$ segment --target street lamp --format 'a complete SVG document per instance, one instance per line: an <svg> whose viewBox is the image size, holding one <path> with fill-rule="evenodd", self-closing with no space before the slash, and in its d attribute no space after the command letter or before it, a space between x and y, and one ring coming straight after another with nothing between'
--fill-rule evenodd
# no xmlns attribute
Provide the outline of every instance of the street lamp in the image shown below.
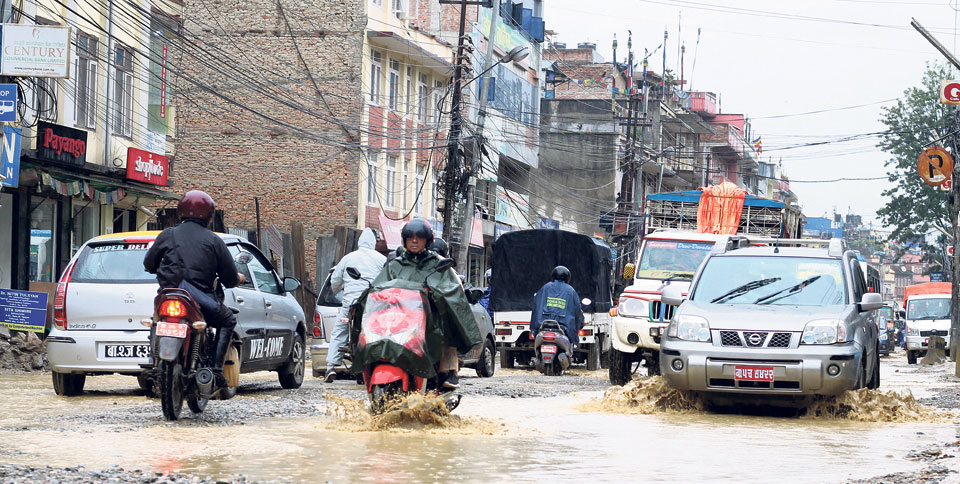
<svg viewBox="0 0 960 484"><path fill-rule="evenodd" d="M485 76L488 72L501 63L518 62L526 58L529 54L529 48L526 46L517 46L511 50L497 61L488 67L481 73L464 84L465 86L480 78ZM485 96L481 98L482 100Z"/></svg>

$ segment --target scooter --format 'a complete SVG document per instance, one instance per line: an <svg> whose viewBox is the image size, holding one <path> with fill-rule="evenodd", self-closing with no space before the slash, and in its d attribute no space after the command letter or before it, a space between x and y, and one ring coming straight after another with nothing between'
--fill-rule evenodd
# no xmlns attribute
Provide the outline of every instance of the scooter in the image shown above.
<svg viewBox="0 0 960 484"><path fill-rule="evenodd" d="M227 386L218 386L213 370L215 350L211 344L215 339L215 331L204 321L199 305L187 289L179 288L167 288L161 290L154 300L154 318L140 321L143 325L151 328L151 358L155 365L152 370L157 392L160 398L163 415L167 420L179 420L184 400L194 414L203 412L209 400L218 398L225 400L235 396L239 373L239 365L234 364L239 360L235 347L229 350L224 368Z"/></svg>
<svg viewBox="0 0 960 484"><path fill-rule="evenodd" d="M356 354L365 346L387 338L422 358L427 354L426 335L427 311L431 308L425 306L420 290L404 289L395 287L367 293L365 310L363 315L359 337L353 346ZM443 399L448 410L452 411L459 405L461 396L452 391L440 393L437 381L414 375L397 363L383 359L364 365L362 375L371 404L371 413L380 414L387 410L391 401L413 392L425 393L432 391ZM449 269L454 265L453 259L442 259L432 274ZM349 266L346 271L350 277L360 280L360 272Z"/></svg>
<svg viewBox="0 0 960 484"><path fill-rule="evenodd" d="M534 345L535 353L535 367L546 376L559 376L570 367L571 362L570 357L572 350L570 341L564 328L556 320L544 320L536 337Z"/></svg>

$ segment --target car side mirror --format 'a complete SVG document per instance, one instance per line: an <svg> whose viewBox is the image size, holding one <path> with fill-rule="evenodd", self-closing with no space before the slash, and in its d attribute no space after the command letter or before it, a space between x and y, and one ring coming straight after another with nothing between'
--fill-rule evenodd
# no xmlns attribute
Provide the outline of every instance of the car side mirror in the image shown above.
<svg viewBox="0 0 960 484"><path fill-rule="evenodd" d="M442 258L437 264L436 268L436 272L443 272L455 266L455 260L451 258Z"/></svg>
<svg viewBox="0 0 960 484"><path fill-rule="evenodd" d="M483 296L483 290L479 288L475 288L471 287L465 291L467 298L468 302L472 305L477 303Z"/></svg>
<svg viewBox="0 0 960 484"><path fill-rule="evenodd" d="M242 265L248 264L252 260L252 256L249 252L245 251L241 251L235 255L234 259L235 263Z"/></svg>
<svg viewBox="0 0 960 484"><path fill-rule="evenodd" d="M293 277L283 277L283 288L285 292L292 292L296 290L302 286L299 280Z"/></svg>
<svg viewBox="0 0 960 484"><path fill-rule="evenodd" d="M666 304L672 306L679 306L685 299L681 288L674 285L669 285L662 290L661 301Z"/></svg>
<svg viewBox="0 0 960 484"><path fill-rule="evenodd" d="M862 297L859 307L860 312L864 312L871 311L879 309L883 306L882 296L878 293L865 293Z"/></svg>
<svg viewBox="0 0 960 484"><path fill-rule="evenodd" d="M347 267L346 270L348 276L356 280L362 279L361 278L361 273L354 267Z"/></svg>

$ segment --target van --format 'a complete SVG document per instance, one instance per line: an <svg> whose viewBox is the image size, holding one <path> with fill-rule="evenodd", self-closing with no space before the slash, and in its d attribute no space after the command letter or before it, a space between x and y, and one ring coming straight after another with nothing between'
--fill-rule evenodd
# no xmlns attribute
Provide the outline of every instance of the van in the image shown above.
<svg viewBox="0 0 960 484"><path fill-rule="evenodd" d="M927 350L931 336L940 336L945 340L948 355L950 346L951 302L951 283L933 282L908 286L905 290L905 297L904 302L906 326L906 345L908 364L916 364L918 358L922 358Z"/></svg>

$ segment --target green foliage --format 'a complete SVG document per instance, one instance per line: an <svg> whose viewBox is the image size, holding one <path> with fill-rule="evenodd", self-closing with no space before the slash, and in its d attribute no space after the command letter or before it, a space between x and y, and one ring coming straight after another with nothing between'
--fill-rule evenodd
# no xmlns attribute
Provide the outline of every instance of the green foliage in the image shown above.
<svg viewBox="0 0 960 484"><path fill-rule="evenodd" d="M926 146L938 137L950 134L954 125L954 109L939 103L938 89L942 81L951 78L952 72L945 64L928 64L921 86L908 88L895 105L885 109L880 121L888 128L877 146L892 157L884 161L889 179L896 186L882 192L889 200L886 205L877 212L884 224L894 229L890 238L901 243L920 242L926 253L932 248L926 242L926 235L937 226L950 230L951 221L947 192L924 183L917 172L917 159Z"/></svg>

